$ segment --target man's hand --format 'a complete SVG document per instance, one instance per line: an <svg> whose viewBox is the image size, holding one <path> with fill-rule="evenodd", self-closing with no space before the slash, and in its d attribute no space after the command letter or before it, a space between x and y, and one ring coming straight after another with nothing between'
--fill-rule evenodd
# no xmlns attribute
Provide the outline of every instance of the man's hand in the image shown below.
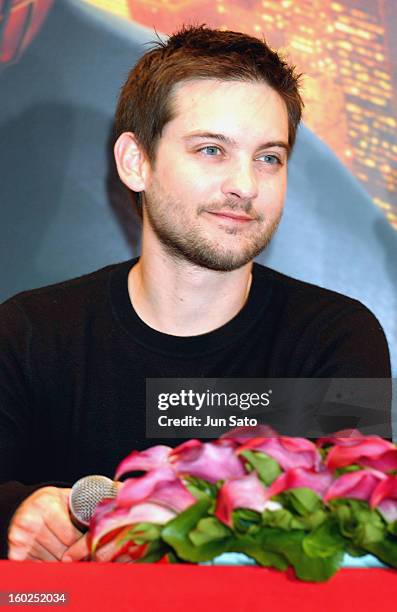
<svg viewBox="0 0 397 612"><path fill-rule="evenodd" d="M57 561L61 560L65 552L72 546L73 560L79 560L89 555L87 536L83 534L71 523L68 506L69 493L71 489L48 486L37 490L22 502L15 512L10 525L8 535L9 547L8 556L9 560L24 560ZM66 555L64 560L68 560Z"/></svg>
<svg viewBox="0 0 397 612"><path fill-rule="evenodd" d="M131 562L131 558L128 554L118 555L119 545L113 540L101 546L96 550L94 559L93 560L101 562L108 562L113 561L121 563ZM61 561L77 561L88 554L89 533L87 535L70 546L66 551ZM122 489L123 483L122 482L114 482L118 490Z"/></svg>

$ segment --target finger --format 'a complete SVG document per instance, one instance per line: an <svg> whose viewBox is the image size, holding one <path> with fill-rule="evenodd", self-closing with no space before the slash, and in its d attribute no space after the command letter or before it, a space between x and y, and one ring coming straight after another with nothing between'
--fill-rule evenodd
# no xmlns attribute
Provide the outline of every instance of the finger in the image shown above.
<svg viewBox="0 0 397 612"><path fill-rule="evenodd" d="M33 546L38 526L34 520L24 520L23 514L18 513L15 517L8 531L8 558L11 560L23 560L28 556Z"/></svg>
<svg viewBox="0 0 397 612"><path fill-rule="evenodd" d="M30 555L48 561L54 561L59 560L66 548L63 544L58 541L52 533L45 528L43 529L32 538L32 534L26 534L26 531L14 526L9 536L9 544L8 559L18 560L27 559Z"/></svg>
<svg viewBox="0 0 397 612"><path fill-rule="evenodd" d="M68 547L81 537L81 533L72 523L69 515L68 506L68 502L70 489L59 489L48 487L48 488L37 491L29 498L23 502L13 517L11 525L16 526L26 533L26 543L29 539L33 541L41 531L44 524L50 530L55 537L64 547ZM59 554L64 554L62 549Z"/></svg>
<svg viewBox="0 0 397 612"><path fill-rule="evenodd" d="M60 559L68 547L81 538L81 533L71 522L68 511L68 505L69 489L57 489L52 487L37 491L21 504L14 515L9 528L9 549L8 558L13 559L23 559L31 555L35 557L39 556L46 560L53 560Z"/></svg>
<svg viewBox="0 0 397 612"><path fill-rule="evenodd" d="M44 560L55 560L61 558L67 547L54 533L51 528L54 523L55 519L45 519L43 524L43 517L33 508L29 508L16 514L12 525L9 534L10 549L12 554L14 545L18 548L17 556L20 557L31 553L31 551L38 551ZM58 516L56 519L57 525L60 519Z"/></svg>
<svg viewBox="0 0 397 612"><path fill-rule="evenodd" d="M73 544L67 548L64 554L61 559L61 561L68 562L74 561L78 561L83 559L90 555L90 550L88 540L88 534L83 535Z"/></svg>
<svg viewBox="0 0 397 612"><path fill-rule="evenodd" d="M38 534L31 549L32 554L45 561L59 561L67 548L49 529L45 529Z"/></svg>
<svg viewBox="0 0 397 612"><path fill-rule="evenodd" d="M58 561L61 559L55 555L38 541L36 540L33 545L28 554L27 558L32 558L35 560L47 561L52 562Z"/></svg>
<svg viewBox="0 0 397 612"><path fill-rule="evenodd" d="M25 546L16 547L18 546L11 546L9 549L7 559L15 561L33 560L48 561L58 561L58 559L52 555L47 551L39 546L36 548L28 548Z"/></svg>
<svg viewBox="0 0 397 612"><path fill-rule="evenodd" d="M82 537L82 532L75 527L71 520L69 512L69 499L70 489L59 489L59 498L55 500L52 500L52 509L45 514L45 523L54 535L64 546L60 556L62 556L66 549L71 546Z"/></svg>
<svg viewBox="0 0 397 612"><path fill-rule="evenodd" d="M46 548L60 560L61 560L64 554L70 547L78 542L82 537L82 533L73 526L73 530L70 530L68 520L63 523L64 532L68 532L66 534L62 532L60 523L56 522L57 523L50 522L42 532L38 535L37 540Z"/></svg>

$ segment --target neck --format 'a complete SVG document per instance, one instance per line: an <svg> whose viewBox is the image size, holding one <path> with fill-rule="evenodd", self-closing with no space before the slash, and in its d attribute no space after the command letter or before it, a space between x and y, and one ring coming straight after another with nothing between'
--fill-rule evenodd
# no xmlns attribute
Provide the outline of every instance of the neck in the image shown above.
<svg viewBox="0 0 397 612"><path fill-rule="evenodd" d="M160 332L177 336L192 336L207 333L222 326L233 318L243 307L248 297L251 284L252 261L236 271L222 272L205 269L182 260L176 260L162 251L155 252L151 249L150 256L143 250L139 262L129 271L128 288L131 301L137 314L146 324Z"/></svg>

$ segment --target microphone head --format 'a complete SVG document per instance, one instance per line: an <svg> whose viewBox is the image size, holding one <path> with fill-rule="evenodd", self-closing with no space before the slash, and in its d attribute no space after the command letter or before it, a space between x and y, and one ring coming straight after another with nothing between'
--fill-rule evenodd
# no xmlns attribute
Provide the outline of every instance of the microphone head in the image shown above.
<svg viewBox="0 0 397 612"><path fill-rule="evenodd" d="M107 498L116 498L118 490L117 484L113 480L101 475L89 475L78 480L72 487L69 498L69 508L72 516L78 524L88 528L90 520L98 503Z"/></svg>

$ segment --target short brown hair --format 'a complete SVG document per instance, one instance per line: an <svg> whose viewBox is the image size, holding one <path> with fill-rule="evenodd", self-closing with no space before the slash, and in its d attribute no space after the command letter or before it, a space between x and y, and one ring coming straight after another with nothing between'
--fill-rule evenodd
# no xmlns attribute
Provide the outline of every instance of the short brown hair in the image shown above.
<svg viewBox="0 0 397 612"><path fill-rule="evenodd" d="M289 144L292 149L296 136L296 131L302 115L303 102L299 92L299 80L301 75L295 73L295 67L288 64L263 41L243 33L210 29L203 25L198 26L183 26L181 30L168 38L166 42L159 40L154 43L155 47L143 55L129 75L121 91L116 112L116 137L127 131L134 132L150 161L154 163L156 146L165 124L173 118L175 111L172 105L172 96L174 85L183 81L206 79L265 82L276 91L285 102L288 114L289 134Z"/></svg>

